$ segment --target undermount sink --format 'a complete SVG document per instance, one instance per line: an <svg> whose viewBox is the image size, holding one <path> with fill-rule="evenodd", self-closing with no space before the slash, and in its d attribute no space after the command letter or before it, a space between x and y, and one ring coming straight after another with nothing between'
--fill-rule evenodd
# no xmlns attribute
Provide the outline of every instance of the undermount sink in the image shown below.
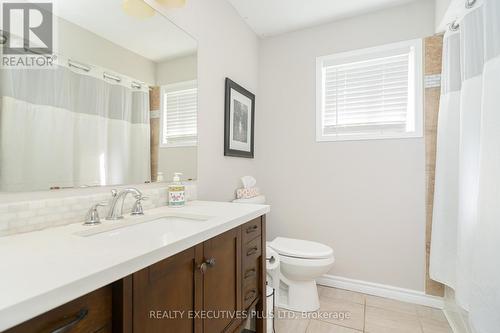
<svg viewBox="0 0 500 333"><path fill-rule="evenodd" d="M203 225L210 217L206 216L187 214L174 214L166 216L147 218L147 216L143 216L139 218L133 218L114 221L107 221L98 226L91 227L87 230L75 233L75 235L83 237L91 237L92 239L114 237L128 237L139 238L142 236L147 236L156 235L171 238L167 236L177 237L191 234L200 230Z"/></svg>

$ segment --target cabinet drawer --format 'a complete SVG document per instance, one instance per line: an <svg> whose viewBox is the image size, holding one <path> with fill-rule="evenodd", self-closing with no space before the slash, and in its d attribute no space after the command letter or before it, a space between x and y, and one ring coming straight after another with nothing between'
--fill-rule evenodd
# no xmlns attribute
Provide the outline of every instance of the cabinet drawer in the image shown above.
<svg viewBox="0 0 500 333"><path fill-rule="evenodd" d="M248 265L252 265L256 260L256 259L262 255L261 237L259 237L243 245L242 251L243 267L247 267Z"/></svg>
<svg viewBox="0 0 500 333"><path fill-rule="evenodd" d="M111 286L106 286L43 314L6 331L3 333L50 333L54 332L77 333L111 332L112 308L112 291Z"/></svg>
<svg viewBox="0 0 500 333"><path fill-rule="evenodd" d="M261 236L262 228L261 219L260 217L248 222L242 226L242 236L243 244L244 244L252 240L257 237Z"/></svg>

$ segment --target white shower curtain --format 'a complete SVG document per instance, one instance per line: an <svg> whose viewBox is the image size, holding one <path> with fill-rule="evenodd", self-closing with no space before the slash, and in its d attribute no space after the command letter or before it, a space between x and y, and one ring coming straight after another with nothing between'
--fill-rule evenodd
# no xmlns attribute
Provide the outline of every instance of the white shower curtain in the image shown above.
<svg viewBox="0 0 500 333"><path fill-rule="evenodd" d="M1 69L0 77L0 191L21 191L44 190L54 187L67 187L105 185L131 183L142 183L150 180L150 151L149 96L147 88L134 88L124 83L103 79L102 72L94 67L88 72L60 65L53 69Z"/></svg>
<svg viewBox="0 0 500 333"><path fill-rule="evenodd" d="M470 11L460 23L460 31L446 33L444 43L442 100L438 125L438 142L436 166L436 176L430 270L431 277L455 289L457 303L468 311L472 328L478 333L500 333L500 117L500 0L485 0L481 5ZM461 85L457 81L457 73L461 79ZM455 82L450 89L450 81Z"/></svg>

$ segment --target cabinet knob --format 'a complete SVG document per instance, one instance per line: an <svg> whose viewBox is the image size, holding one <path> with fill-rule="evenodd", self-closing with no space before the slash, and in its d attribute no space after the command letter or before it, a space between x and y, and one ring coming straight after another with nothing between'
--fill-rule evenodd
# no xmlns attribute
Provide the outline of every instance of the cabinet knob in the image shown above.
<svg viewBox="0 0 500 333"><path fill-rule="evenodd" d="M215 266L216 262L215 258L212 257L212 258L206 260L198 266L199 271L203 274L205 274L206 273L208 268L213 267Z"/></svg>
<svg viewBox="0 0 500 333"><path fill-rule="evenodd" d="M216 259L212 257L212 258L209 259L204 262L206 263L208 267L214 267L216 263Z"/></svg>

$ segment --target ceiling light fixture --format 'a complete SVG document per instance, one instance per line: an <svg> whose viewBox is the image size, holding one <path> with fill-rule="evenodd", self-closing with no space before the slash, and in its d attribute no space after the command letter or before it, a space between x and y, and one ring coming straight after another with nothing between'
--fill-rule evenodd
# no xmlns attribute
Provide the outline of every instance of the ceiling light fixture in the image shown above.
<svg viewBox="0 0 500 333"><path fill-rule="evenodd" d="M156 2L167 8L178 8L182 7L186 4L186 0L156 0Z"/></svg>
<svg viewBox="0 0 500 333"><path fill-rule="evenodd" d="M123 3L123 8L124 12L128 15L136 18L143 19L151 17L155 15L155 10L142 0L124 0Z"/></svg>

